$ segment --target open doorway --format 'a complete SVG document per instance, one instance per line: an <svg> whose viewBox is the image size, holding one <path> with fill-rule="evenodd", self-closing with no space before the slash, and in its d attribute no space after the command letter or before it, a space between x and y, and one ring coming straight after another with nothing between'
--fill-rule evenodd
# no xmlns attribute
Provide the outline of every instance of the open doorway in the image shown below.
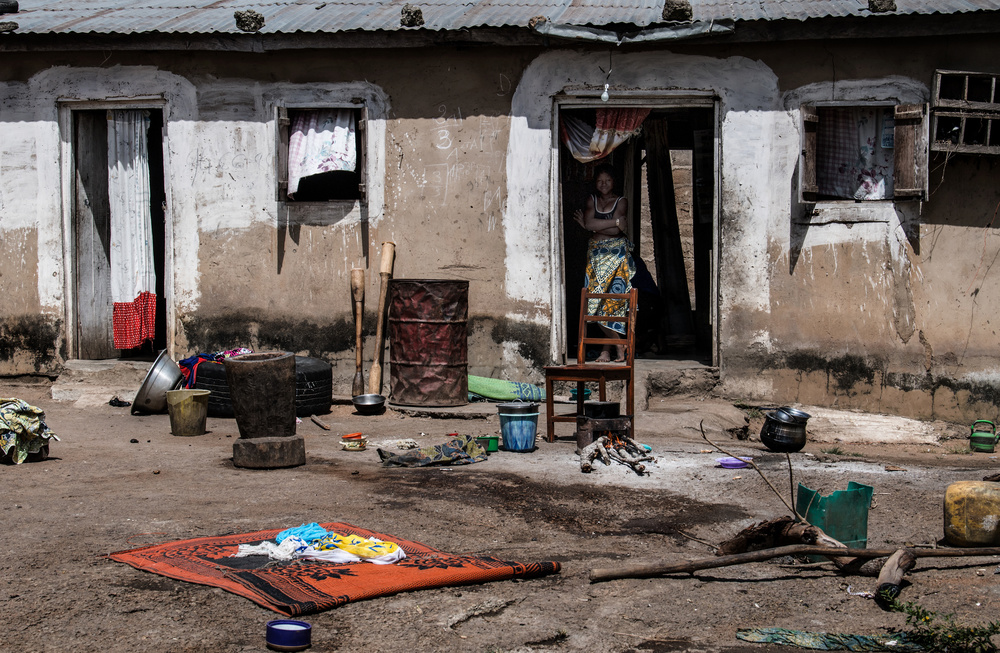
<svg viewBox="0 0 1000 653"><path fill-rule="evenodd" d="M152 359L159 350L166 348L165 245L165 201L163 155L163 117L160 109L131 109L145 134L144 153L148 189L143 191L141 203L145 204L148 193L148 245L153 278L146 284L155 296L155 311L152 325L145 326L142 339L135 347L116 348L112 283L113 248L112 219L112 194L109 167L111 147L108 140L110 111L104 108L72 111L74 177L73 181L73 207L76 358L89 360L119 358Z"/></svg>
<svg viewBox="0 0 1000 653"><path fill-rule="evenodd" d="M637 322L637 358L695 359L710 364L713 358L713 307L716 303L713 281L713 254L715 243L715 112L710 106L653 108L643 122L641 132L603 158L585 163L576 160L564 145L559 147L559 162L564 250L566 352L574 353L578 339L579 294L585 275L588 234L572 220L574 211L586 205L587 197L594 192L595 169L603 164L613 167L617 193L628 199L627 234L634 245L633 254L637 269L631 284L639 289L639 312ZM565 108L559 112L590 125L596 124L596 108Z"/></svg>

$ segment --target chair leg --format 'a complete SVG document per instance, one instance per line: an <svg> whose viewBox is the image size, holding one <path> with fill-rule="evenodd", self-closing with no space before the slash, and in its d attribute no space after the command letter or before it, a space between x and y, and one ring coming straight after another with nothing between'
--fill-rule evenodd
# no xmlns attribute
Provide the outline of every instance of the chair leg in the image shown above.
<svg viewBox="0 0 1000 653"><path fill-rule="evenodd" d="M633 383L627 379L625 382L626 386L626 390L627 410L629 415L634 415L634 392Z"/></svg>
<svg viewBox="0 0 1000 653"><path fill-rule="evenodd" d="M630 418L630 430L629 437L635 438L635 422L634 399L634 390L632 380L625 380L626 388L627 411Z"/></svg>
<svg viewBox="0 0 1000 653"><path fill-rule="evenodd" d="M553 383L551 378L546 377L545 385L546 407L547 442L553 443L555 438L554 433L554 412L553 389Z"/></svg>

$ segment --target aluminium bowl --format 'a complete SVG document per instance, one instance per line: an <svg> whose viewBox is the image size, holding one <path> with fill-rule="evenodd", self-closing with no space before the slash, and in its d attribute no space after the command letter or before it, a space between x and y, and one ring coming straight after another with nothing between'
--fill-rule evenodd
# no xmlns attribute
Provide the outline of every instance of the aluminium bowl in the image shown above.
<svg viewBox="0 0 1000 653"><path fill-rule="evenodd" d="M139 412L154 413L161 413L167 410L167 392L178 388L183 380L183 375L178 365L167 355L166 350L162 350L150 368L132 403L131 414Z"/></svg>
<svg viewBox="0 0 1000 653"><path fill-rule="evenodd" d="M363 415L371 415L378 414L384 411L386 399L384 396L377 394L365 394L352 397L352 402L357 412Z"/></svg>

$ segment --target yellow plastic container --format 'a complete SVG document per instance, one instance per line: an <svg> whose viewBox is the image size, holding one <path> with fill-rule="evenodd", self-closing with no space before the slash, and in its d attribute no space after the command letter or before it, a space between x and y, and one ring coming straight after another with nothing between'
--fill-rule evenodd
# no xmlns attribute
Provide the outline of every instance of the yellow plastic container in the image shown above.
<svg viewBox="0 0 1000 653"><path fill-rule="evenodd" d="M205 434L206 428L208 398L211 391L198 389L181 389L167 392L167 406L170 417L171 431L175 436L195 436Z"/></svg>
<svg viewBox="0 0 1000 653"><path fill-rule="evenodd" d="M948 544L958 547L1000 546L1000 483L984 481L959 481L949 485L946 490L944 500L944 536Z"/></svg>

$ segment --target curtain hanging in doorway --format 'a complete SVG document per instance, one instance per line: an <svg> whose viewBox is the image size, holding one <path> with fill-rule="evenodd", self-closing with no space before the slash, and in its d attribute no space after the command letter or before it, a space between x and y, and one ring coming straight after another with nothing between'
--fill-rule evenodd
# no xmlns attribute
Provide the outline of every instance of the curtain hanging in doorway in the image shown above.
<svg viewBox="0 0 1000 653"><path fill-rule="evenodd" d="M567 113L561 114L560 138L576 160L585 163L606 157L615 149L640 132L641 126L651 109L635 108L603 108L596 109L596 127L592 127L583 121Z"/></svg>
<svg viewBox="0 0 1000 653"><path fill-rule="evenodd" d="M108 112L108 187L110 203L110 270L113 307L113 337L115 349L132 349L155 336L156 286L153 247L147 133L149 122L148 112L139 110L116 110Z"/></svg>
<svg viewBox="0 0 1000 653"><path fill-rule="evenodd" d="M291 199L298 190L300 179L317 174L334 171L355 171L357 156L355 142L356 129L354 111L350 109L330 109L325 110L298 111L293 114L291 119L288 155L288 185L287 194Z"/></svg>

